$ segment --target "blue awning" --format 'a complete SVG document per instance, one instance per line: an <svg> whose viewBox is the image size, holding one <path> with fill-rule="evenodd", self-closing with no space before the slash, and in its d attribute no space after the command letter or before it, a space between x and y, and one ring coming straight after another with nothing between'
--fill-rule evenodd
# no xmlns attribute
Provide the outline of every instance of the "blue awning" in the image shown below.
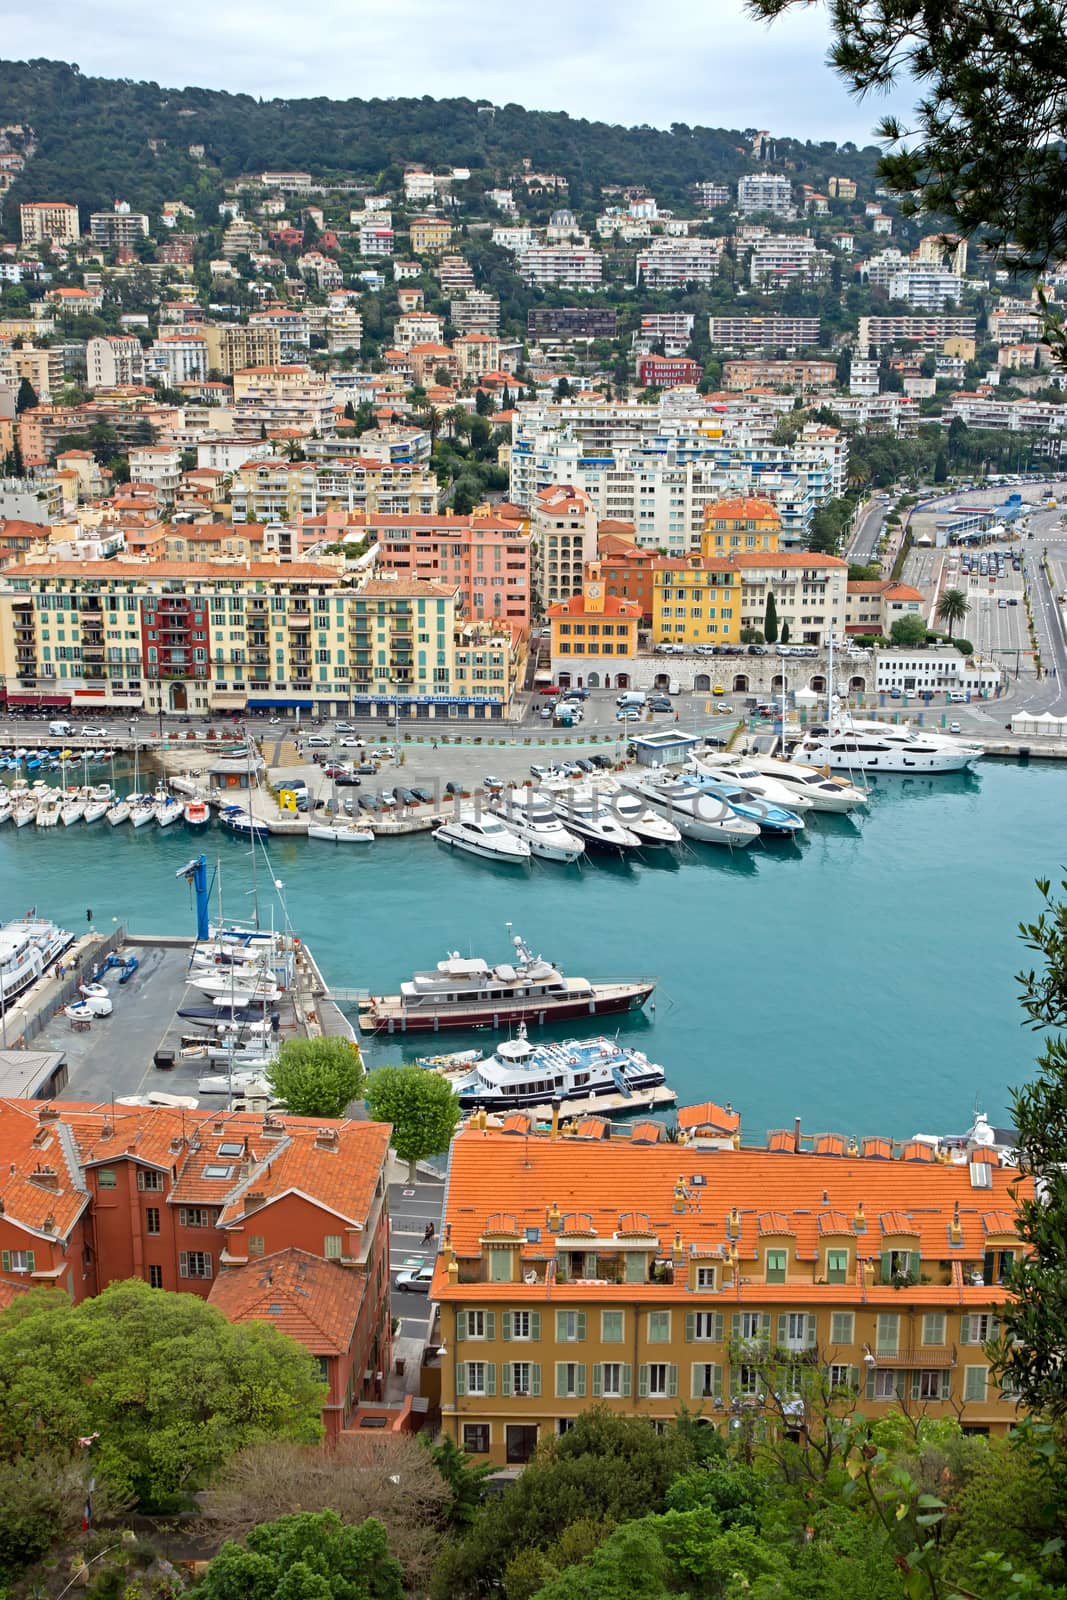
<svg viewBox="0 0 1067 1600"><path fill-rule="evenodd" d="M275 709L294 708L304 710L312 710L315 704L311 699L281 698L262 699L249 697L247 704L250 709Z"/></svg>

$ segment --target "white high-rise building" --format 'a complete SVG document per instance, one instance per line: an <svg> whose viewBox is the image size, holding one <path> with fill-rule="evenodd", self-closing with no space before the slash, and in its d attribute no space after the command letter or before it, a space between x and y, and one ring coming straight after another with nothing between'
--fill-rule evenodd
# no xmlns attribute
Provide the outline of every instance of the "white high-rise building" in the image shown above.
<svg viewBox="0 0 1067 1600"><path fill-rule="evenodd" d="M89 338L86 347L87 382L90 389L143 386L145 382L145 363L144 354L139 338L128 336L106 336Z"/></svg>
<svg viewBox="0 0 1067 1600"><path fill-rule="evenodd" d="M796 214L792 196L792 185L788 177L769 173L747 175L738 181L738 209L742 215L768 213L786 220L793 218Z"/></svg>

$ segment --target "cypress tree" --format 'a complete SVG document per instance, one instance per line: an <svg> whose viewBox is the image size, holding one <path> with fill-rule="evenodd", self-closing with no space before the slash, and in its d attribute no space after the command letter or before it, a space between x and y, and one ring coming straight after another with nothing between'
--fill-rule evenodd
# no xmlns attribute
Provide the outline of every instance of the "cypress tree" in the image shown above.
<svg viewBox="0 0 1067 1600"><path fill-rule="evenodd" d="M778 628L775 598L773 592L769 592L767 598L765 612L763 631L765 642L773 645L778 640Z"/></svg>

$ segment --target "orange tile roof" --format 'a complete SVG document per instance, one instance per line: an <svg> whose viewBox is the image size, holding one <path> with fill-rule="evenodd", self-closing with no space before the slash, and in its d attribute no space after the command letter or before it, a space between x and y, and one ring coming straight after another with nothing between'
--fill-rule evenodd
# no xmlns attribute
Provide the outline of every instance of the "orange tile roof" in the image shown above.
<svg viewBox="0 0 1067 1600"><path fill-rule="evenodd" d="M168 577L198 578L207 581L241 579L318 580L337 583L337 573L333 568L317 564L282 563L274 564L252 562L247 565L212 565L206 568L203 564L166 561L127 563L114 559L106 561L60 561L41 566L25 566L8 569L8 577L84 577L140 580L147 582Z"/></svg>
<svg viewBox="0 0 1067 1600"><path fill-rule="evenodd" d="M741 1124L741 1116L730 1107L723 1107L711 1101L678 1109L677 1116L678 1127L684 1130L710 1125L729 1133L739 1131Z"/></svg>
<svg viewBox="0 0 1067 1600"><path fill-rule="evenodd" d="M6 1310L13 1302L19 1296L30 1292L30 1285L22 1282L14 1282L0 1277L0 1312Z"/></svg>
<svg viewBox="0 0 1067 1600"><path fill-rule="evenodd" d="M317 1129L306 1122L299 1135L265 1150L261 1140L258 1151L259 1164L219 1216L219 1227L226 1227L245 1218L248 1194L257 1193L263 1196L262 1206L294 1193L303 1195L349 1223L362 1225L372 1207L373 1196L388 1149L390 1125L370 1122L348 1122L330 1124L337 1138L332 1148L321 1147Z"/></svg>
<svg viewBox="0 0 1067 1600"><path fill-rule="evenodd" d="M594 616L600 615L628 619L638 619L642 613L639 603L608 595L597 602L598 610L591 610L593 602L587 600L585 595L579 594L548 606L546 615L551 618Z"/></svg>
<svg viewBox="0 0 1067 1600"><path fill-rule="evenodd" d="M731 558L735 565L742 568L762 568L785 567L826 568L847 570L848 563L840 558L815 552L782 551L780 552L759 552L739 553Z"/></svg>
<svg viewBox="0 0 1067 1600"><path fill-rule="evenodd" d="M361 597L374 598L453 598L458 592L458 586L450 586L425 580L411 579L380 580L370 580L361 586L357 592Z"/></svg>
<svg viewBox="0 0 1067 1600"><path fill-rule="evenodd" d="M705 508L705 523L710 519L739 519L772 520L777 524L780 520L778 510L772 502L762 498L741 496L710 503Z"/></svg>
<svg viewBox="0 0 1067 1600"><path fill-rule="evenodd" d="M920 591L909 585L898 583L890 583L885 590L885 598L890 599L896 599L921 601L925 598Z"/></svg>
<svg viewBox="0 0 1067 1600"><path fill-rule="evenodd" d="M42 1102L0 1101L0 1195L4 1221L35 1233L66 1239L89 1202L88 1188L75 1148L60 1129L49 1108L41 1117Z"/></svg>
<svg viewBox="0 0 1067 1600"><path fill-rule="evenodd" d="M345 1356L351 1347L366 1286L365 1278L339 1265L296 1248L290 1248L238 1267L227 1268L213 1283L208 1300L232 1322L266 1321L298 1341L314 1355Z"/></svg>

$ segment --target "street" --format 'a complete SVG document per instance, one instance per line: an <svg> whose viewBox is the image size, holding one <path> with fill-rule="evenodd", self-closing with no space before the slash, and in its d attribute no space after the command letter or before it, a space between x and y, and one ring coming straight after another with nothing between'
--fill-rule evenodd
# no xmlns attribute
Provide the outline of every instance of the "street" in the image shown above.
<svg viewBox="0 0 1067 1600"><path fill-rule="evenodd" d="M439 1247L444 1191L443 1177L437 1182L420 1173L414 1186L397 1180L389 1185L390 1241L391 1308L393 1316L398 1319L397 1337L426 1340L431 1320L430 1299L427 1293L396 1290L395 1281L398 1272L434 1264ZM425 1228L431 1221L434 1225L434 1237L424 1241Z"/></svg>

